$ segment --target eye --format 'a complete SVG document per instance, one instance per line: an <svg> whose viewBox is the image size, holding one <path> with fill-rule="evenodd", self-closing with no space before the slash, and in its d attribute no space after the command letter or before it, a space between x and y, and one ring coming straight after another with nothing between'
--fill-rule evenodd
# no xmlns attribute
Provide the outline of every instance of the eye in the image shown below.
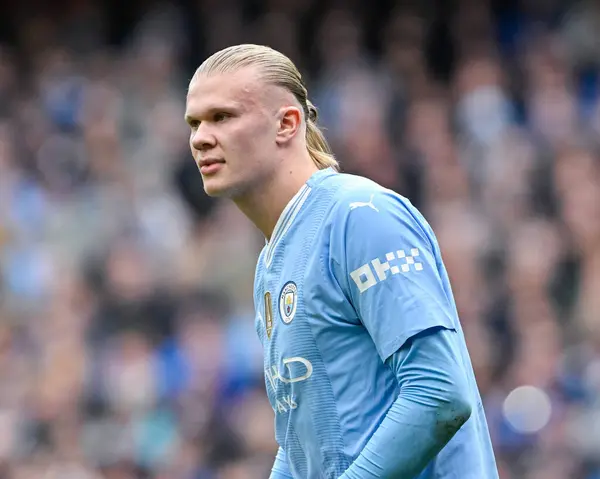
<svg viewBox="0 0 600 479"><path fill-rule="evenodd" d="M217 112L219 113L215 113L213 118L215 122L222 122L229 118L230 118L231 115L227 113L221 112Z"/></svg>
<svg viewBox="0 0 600 479"><path fill-rule="evenodd" d="M194 130L198 128L200 124L201 123L197 120L190 120L188 123L191 129Z"/></svg>

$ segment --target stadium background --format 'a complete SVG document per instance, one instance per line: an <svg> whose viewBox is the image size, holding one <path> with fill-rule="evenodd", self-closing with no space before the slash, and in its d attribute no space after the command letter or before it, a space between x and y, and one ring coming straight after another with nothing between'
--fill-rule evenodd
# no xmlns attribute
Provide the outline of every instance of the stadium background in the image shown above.
<svg viewBox="0 0 600 479"><path fill-rule="evenodd" d="M207 199L188 149L183 113L187 81L208 52L238 42L267 43L291 56L305 72L311 98L320 109L321 120L345 170L364 174L409 197L424 213L438 233L483 395L502 479L596 479L600 477L600 193L598 150L600 127L600 8L596 2L563 2L556 0L419 2L419 9L400 1L234 0L129 1L67 0L51 2L22 0L2 3L0 19L0 478L237 479L266 477L273 458L272 415L263 392L260 350L253 327L251 292L254 264L262 239L231 204Z"/></svg>

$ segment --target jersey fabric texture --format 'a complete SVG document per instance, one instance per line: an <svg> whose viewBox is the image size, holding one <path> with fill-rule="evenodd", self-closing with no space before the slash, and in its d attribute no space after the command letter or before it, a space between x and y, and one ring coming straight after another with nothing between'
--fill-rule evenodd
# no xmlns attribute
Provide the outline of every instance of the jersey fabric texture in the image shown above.
<svg viewBox="0 0 600 479"><path fill-rule="evenodd" d="M418 479L438 478L485 479L498 477L481 401L438 244L428 223L407 199L367 179L326 169L314 174L284 209L270 239L259 256L254 284L255 326L264 349L265 380L268 397L275 414L275 435L280 448L276 464L280 475L297 479L334 479L340 477L359 454L400 393L395 373L386 361L412 337L431 328L443 328L455 331L461 336L454 351L467 376L472 408L471 416Z"/></svg>

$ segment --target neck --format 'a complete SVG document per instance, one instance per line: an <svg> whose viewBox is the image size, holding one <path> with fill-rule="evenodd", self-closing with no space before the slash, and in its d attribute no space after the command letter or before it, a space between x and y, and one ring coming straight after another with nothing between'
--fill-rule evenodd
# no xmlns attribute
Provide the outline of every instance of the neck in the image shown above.
<svg viewBox="0 0 600 479"><path fill-rule="evenodd" d="M249 218L269 241L276 224L286 206L306 182L318 169L311 161L307 166L296 166L292 168L282 168L276 174L256 188L239 197L233 199L240 210Z"/></svg>

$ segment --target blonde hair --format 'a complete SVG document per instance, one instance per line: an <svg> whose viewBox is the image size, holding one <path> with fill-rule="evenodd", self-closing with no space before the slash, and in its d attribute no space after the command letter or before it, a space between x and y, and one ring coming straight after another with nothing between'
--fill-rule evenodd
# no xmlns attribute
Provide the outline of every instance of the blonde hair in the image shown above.
<svg viewBox="0 0 600 479"><path fill-rule="evenodd" d="M318 112L316 108L308 99L307 89L300 73L292 61L285 55L267 46L248 44L241 44L226 48L215 53L203 62L196 72L196 75L232 72L245 67L253 66L260 69L262 79L269 83L283 88L292 93L303 109L306 125L306 143L308 152L313 162L321 169L332 168L339 171L339 165L323 133L317 124Z"/></svg>

